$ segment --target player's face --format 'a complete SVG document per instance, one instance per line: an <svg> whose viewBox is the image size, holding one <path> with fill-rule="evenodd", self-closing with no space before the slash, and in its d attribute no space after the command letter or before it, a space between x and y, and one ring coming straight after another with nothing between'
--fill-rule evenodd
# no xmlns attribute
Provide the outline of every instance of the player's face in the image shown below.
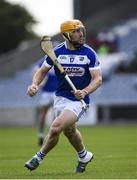
<svg viewBox="0 0 137 180"><path fill-rule="evenodd" d="M71 32L70 31L70 35L69 33L71 41L76 41L80 43L84 43L85 41L85 29L83 28L80 28L76 29Z"/></svg>
<svg viewBox="0 0 137 180"><path fill-rule="evenodd" d="M71 42L74 46L74 47L78 48L85 43L85 39L86 33L85 32L85 28L80 28L76 29L69 33L69 37L71 41Z"/></svg>

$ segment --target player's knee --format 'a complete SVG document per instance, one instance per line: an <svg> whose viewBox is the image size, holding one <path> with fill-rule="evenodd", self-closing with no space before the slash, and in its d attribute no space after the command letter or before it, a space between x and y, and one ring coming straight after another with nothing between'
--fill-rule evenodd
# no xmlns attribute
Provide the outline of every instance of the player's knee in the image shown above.
<svg viewBox="0 0 137 180"><path fill-rule="evenodd" d="M55 136L59 135L62 130L61 128L61 124L59 123L55 123L51 126L50 131L51 136Z"/></svg>
<svg viewBox="0 0 137 180"><path fill-rule="evenodd" d="M64 130L64 135L69 138L70 138L75 134L76 130L75 128L68 128Z"/></svg>

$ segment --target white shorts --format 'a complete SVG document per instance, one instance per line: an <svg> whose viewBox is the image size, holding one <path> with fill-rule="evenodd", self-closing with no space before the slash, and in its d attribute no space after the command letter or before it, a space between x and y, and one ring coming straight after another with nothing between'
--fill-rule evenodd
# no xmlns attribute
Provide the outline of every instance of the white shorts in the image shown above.
<svg viewBox="0 0 137 180"><path fill-rule="evenodd" d="M39 104L43 106L44 105L46 105L53 104L55 96L55 93L53 92L41 92L39 102Z"/></svg>
<svg viewBox="0 0 137 180"><path fill-rule="evenodd" d="M68 109L74 113L75 113L78 119L85 114L85 111L82 110L82 106L80 101L73 101L69 99L59 96L55 96L54 103L54 108L55 116L59 115L64 109Z"/></svg>

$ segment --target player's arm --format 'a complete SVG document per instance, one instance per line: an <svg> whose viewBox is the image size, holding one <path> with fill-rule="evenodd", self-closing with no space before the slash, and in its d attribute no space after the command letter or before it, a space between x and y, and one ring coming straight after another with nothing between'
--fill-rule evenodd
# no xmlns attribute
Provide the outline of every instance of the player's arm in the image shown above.
<svg viewBox="0 0 137 180"><path fill-rule="evenodd" d="M81 90L77 90L74 94L75 95L77 99L82 99L87 95L88 95L96 90L102 83L102 74L100 68L90 71L91 79L91 81L88 86Z"/></svg>
<svg viewBox="0 0 137 180"><path fill-rule="evenodd" d="M82 90L83 91L84 91L86 95L90 94L96 90L102 83L102 74L100 68L90 71L91 79L91 81L89 85Z"/></svg>
<svg viewBox="0 0 137 180"><path fill-rule="evenodd" d="M43 80L39 85L39 87L41 87L45 84L46 84L48 78L49 77L45 75L44 79ZM32 78L36 72L37 72L40 67L38 68L35 70L34 70Z"/></svg>
<svg viewBox="0 0 137 180"><path fill-rule="evenodd" d="M45 65L42 66L37 70L33 76L32 80L32 84L28 87L27 94L30 96L34 96L38 91L40 85L43 80L44 80L45 76L50 69L50 67L44 66Z"/></svg>

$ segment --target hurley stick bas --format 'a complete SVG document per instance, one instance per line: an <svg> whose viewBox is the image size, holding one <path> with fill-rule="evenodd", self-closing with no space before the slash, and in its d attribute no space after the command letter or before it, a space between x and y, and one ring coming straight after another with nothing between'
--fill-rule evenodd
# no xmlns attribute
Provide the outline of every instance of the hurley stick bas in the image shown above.
<svg viewBox="0 0 137 180"><path fill-rule="evenodd" d="M60 63L59 63L55 54L54 51L51 40L52 39L48 36L44 36L41 41L41 47L44 52L49 56L55 66L59 69L60 73L64 75L64 77L67 81L70 86L74 92L77 90L73 83L69 77L66 73L64 69ZM87 106L83 99L81 99L82 108L85 110L87 109Z"/></svg>

